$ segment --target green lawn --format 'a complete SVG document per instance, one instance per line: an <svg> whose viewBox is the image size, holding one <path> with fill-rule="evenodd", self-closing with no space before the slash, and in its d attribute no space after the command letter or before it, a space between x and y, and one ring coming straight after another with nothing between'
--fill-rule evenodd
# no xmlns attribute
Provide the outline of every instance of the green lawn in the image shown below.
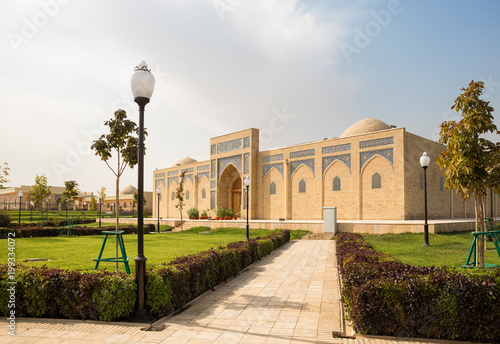
<svg viewBox="0 0 500 344"><path fill-rule="evenodd" d="M61 237L39 238L18 238L15 242L16 263L24 265L58 267L66 269L93 269L95 264L92 259L97 258L103 241L104 236ZM194 229L182 232L169 232L157 234L144 234L144 250L148 268L163 262L167 262L177 257L196 253L233 242L246 240L245 229L214 229L205 234ZM127 254L130 258L130 267L133 273L135 269L133 258L137 255L137 235L123 235ZM102 258L114 257L115 244L114 239L109 238ZM7 239L0 239L0 262L5 264L7 255ZM263 237L269 235L274 232L264 229L250 229L250 238ZM24 262L28 258L49 258L51 262ZM115 263L101 263L98 268L106 268L110 270L114 270ZM307 231L293 231L292 238L302 236ZM125 271L122 263L119 270Z"/></svg>
<svg viewBox="0 0 500 344"><path fill-rule="evenodd" d="M431 266L450 265L458 267L465 264L472 240L472 235L468 232L459 232L436 234L429 234L429 239L430 247L422 247L424 239L423 234L410 233L373 235L374 234L363 234L364 239L368 241L376 251L386 253L396 257L403 262L415 266ZM485 254L485 262L500 265L500 259L492 242L488 242Z"/></svg>

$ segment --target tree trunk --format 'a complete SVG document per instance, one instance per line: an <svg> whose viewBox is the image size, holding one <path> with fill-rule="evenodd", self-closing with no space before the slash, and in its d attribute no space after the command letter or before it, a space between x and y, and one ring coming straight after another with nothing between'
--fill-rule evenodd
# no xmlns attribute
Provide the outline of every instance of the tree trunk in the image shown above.
<svg viewBox="0 0 500 344"><path fill-rule="evenodd" d="M182 213L182 207L180 207L180 211L181 225L181 233L183 233L183 228Z"/></svg>
<svg viewBox="0 0 500 344"><path fill-rule="evenodd" d="M479 213L480 217L479 219L481 232L485 232L486 230L486 226L484 217L485 215L484 198L480 196L479 201L480 205L480 209ZM478 238L479 242L479 257L480 267L484 267L484 263L485 241L485 235L483 234Z"/></svg>

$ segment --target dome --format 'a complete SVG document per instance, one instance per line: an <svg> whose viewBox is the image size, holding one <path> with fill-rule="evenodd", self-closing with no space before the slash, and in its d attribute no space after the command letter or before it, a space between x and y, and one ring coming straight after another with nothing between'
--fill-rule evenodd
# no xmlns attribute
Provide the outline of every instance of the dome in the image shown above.
<svg viewBox="0 0 500 344"><path fill-rule="evenodd" d="M384 130L392 128L387 124L377 119L371 118L366 118L357 122L349 127L341 136L341 138L357 135L369 133Z"/></svg>
<svg viewBox="0 0 500 344"><path fill-rule="evenodd" d="M128 186L121 190L119 194L122 195L130 195L137 191L137 190L138 189L131 185Z"/></svg>
<svg viewBox="0 0 500 344"><path fill-rule="evenodd" d="M175 167L189 164L198 162L194 159L189 157L185 157L187 158L182 159L175 163L172 167Z"/></svg>

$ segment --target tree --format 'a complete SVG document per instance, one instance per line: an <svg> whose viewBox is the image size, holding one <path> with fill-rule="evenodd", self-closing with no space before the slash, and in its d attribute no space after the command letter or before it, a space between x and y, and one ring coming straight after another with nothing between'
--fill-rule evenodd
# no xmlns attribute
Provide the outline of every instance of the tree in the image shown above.
<svg viewBox="0 0 500 344"><path fill-rule="evenodd" d="M183 228L182 213L184 205L184 196L183 187L186 171L182 171L180 177L179 185L176 190L175 195L175 197L178 201L175 207L179 209L180 210L181 224L181 233L183 232Z"/></svg>
<svg viewBox="0 0 500 344"><path fill-rule="evenodd" d="M9 172L7 172L11 169L8 167L8 163L4 162L6 163L3 163L3 168L1 164L0 167L0 189L3 189L3 184L9 182L11 181L6 177L9 176Z"/></svg>
<svg viewBox="0 0 500 344"><path fill-rule="evenodd" d="M47 179L44 173L42 176L38 176L38 174L35 178L35 183L32 188L29 192L32 196L31 196L35 205L36 206L37 206L41 205L40 209L41 215L42 217L43 213L43 205L42 200L51 195L51 186L48 186Z"/></svg>
<svg viewBox="0 0 500 344"><path fill-rule="evenodd" d="M95 195L93 195L93 192L90 197L90 208L88 208L92 211L96 211L97 209L97 201Z"/></svg>
<svg viewBox="0 0 500 344"><path fill-rule="evenodd" d="M106 164L115 175L116 177L116 232L119 228L119 180L127 165L131 168L137 164L138 158L138 138L132 134L139 135L139 129L134 121L128 120L125 110L118 109L114 114L115 117L105 122L105 125L109 127L110 132L106 135L103 134L99 139L93 141L91 148ZM111 167L108 161L112 156L113 150L116 154L116 170ZM116 241L115 249L116 257L118 257L118 241ZM118 262L115 267L118 269ZM145 136L148 134L145 132Z"/></svg>
<svg viewBox="0 0 500 344"><path fill-rule="evenodd" d="M441 169L445 170L446 181L445 187L449 190L454 188L463 200L467 200L474 194L476 225L476 231L486 231L485 216L485 199L488 188L492 187L498 189L500 177L500 144L489 141L483 135L487 133L499 134L492 115L493 109L488 102L480 99L485 82L471 82L467 88L462 88L463 93L457 97L452 109L462 112L462 119L458 121L449 121L442 123L439 142L446 146L446 150L439 155L437 162ZM484 266L485 237L481 234L476 254L476 264Z"/></svg>
<svg viewBox="0 0 500 344"><path fill-rule="evenodd" d="M65 189L62 194L64 198L64 200L68 201L68 203L74 202L75 201L75 197L79 195L79 184L75 181L66 181L64 182L65 186ZM68 206L69 208L69 203Z"/></svg>
<svg viewBox="0 0 500 344"><path fill-rule="evenodd" d="M102 186L100 191L97 191L98 196L100 196L100 202L103 203L105 199L106 195L106 188L103 186Z"/></svg>

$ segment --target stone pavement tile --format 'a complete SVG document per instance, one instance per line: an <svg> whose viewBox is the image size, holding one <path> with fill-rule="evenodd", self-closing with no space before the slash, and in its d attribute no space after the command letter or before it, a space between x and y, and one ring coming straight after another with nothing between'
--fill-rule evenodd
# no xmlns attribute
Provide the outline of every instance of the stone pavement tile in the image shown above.
<svg viewBox="0 0 500 344"><path fill-rule="evenodd" d="M192 338L194 339L205 340L209 340L213 341L217 339L223 332L224 331L210 330L203 330L199 332Z"/></svg>
<svg viewBox="0 0 500 344"><path fill-rule="evenodd" d="M272 336L281 337L292 337L293 333L294 333L295 329L294 327L287 328L283 327L273 327L270 332L271 337Z"/></svg>
<svg viewBox="0 0 500 344"><path fill-rule="evenodd" d="M240 343L265 343L266 339L266 336L262 335L252 334L248 333L244 335L239 342Z"/></svg>
<svg viewBox="0 0 500 344"><path fill-rule="evenodd" d="M36 344L59 344L63 342L64 340L65 339L57 338L44 338L37 341L36 340ZM0 341L2 344L3 342Z"/></svg>
<svg viewBox="0 0 500 344"><path fill-rule="evenodd" d="M4 343L6 344L11 342L17 339L17 337L16 336L8 335L0 335L0 343Z"/></svg>
<svg viewBox="0 0 500 344"><path fill-rule="evenodd" d="M98 343L94 341L89 341L78 339L65 339L65 340L60 343L63 344L81 344Z"/></svg>
<svg viewBox="0 0 500 344"><path fill-rule="evenodd" d="M254 326L252 326L248 331L249 334L268 335L270 332L272 328L272 327Z"/></svg>
<svg viewBox="0 0 500 344"><path fill-rule="evenodd" d="M89 334L89 332L75 331L67 331L67 332L61 335L60 338L69 339L82 339Z"/></svg>
<svg viewBox="0 0 500 344"><path fill-rule="evenodd" d="M191 339L189 338L174 337L170 337L166 339L163 341L159 343L161 344L182 344L186 343Z"/></svg>
<svg viewBox="0 0 500 344"><path fill-rule="evenodd" d="M293 336L294 337L301 337L316 338L317 336L317 330L315 329L309 329L295 328L295 330Z"/></svg>
<svg viewBox="0 0 500 344"><path fill-rule="evenodd" d="M48 331L48 330L40 328L34 328L36 329L30 328L18 334L16 332L16 336L20 336L20 337L24 336L33 337L46 337L42 335Z"/></svg>
<svg viewBox="0 0 500 344"><path fill-rule="evenodd" d="M173 333L170 337L173 338L175 337L186 338L190 339L197 335L198 331L193 331L180 329Z"/></svg>
<svg viewBox="0 0 500 344"><path fill-rule="evenodd" d="M227 343L229 344L233 344L237 343L242 339L245 334L245 333L229 331L226 331L214 341L214 343L223 344Z"/></svg>

